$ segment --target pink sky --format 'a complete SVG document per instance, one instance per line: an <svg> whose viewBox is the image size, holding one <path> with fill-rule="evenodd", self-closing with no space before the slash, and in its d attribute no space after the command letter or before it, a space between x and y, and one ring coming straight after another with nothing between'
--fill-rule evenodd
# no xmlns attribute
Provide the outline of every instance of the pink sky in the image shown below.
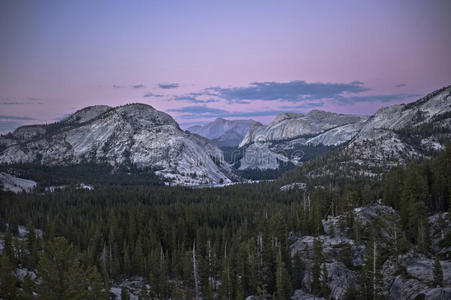
<svg viewBox="0 0 451 300"><path fill-rule="evenodd" d="M451 17L451 2L446 0L362 1L180 1L138 1L131 3L119 1L7 1L0 2L0 130L7 131L22 124L50 122L85 106L103 104L114 106L132 102L147 103L174 116L182 124L208 121L222 115L227 118L251 118L268 123L278 111L293 111L306 112L313 108L346 113L371 114L382 106L415 100L427 93L451 83ZM358 80L365 91L334 94L321 99L315 83L327 88L334 84L350 84ZM261 96L268 99L255 99L253 82L269 82L271 97ZM205 92L213 87L221 87L212 102L199 103L212 97ZM238 100L227 94L237 90L247 93ZM285 83L306 82L285 92ZM177 83L170 89L160 88L161 84ZM203 113L192 106L216 112ZM195 100L185 97L197 92ZM159 97L144 97L149 92ZM294 95L291 99L283 98L287 95Z"/></svg>

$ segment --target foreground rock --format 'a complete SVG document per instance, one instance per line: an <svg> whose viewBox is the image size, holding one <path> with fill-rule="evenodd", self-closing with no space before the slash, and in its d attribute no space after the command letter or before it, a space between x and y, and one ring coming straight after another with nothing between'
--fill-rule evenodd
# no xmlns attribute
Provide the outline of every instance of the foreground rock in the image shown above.
<svg viewBox="0 0 451 300"><path fill-rule="evenodd" d="M365 245L361 242L356 242L353 238L352 230L346 227L345 223L349 218L353 219L354 224L358 224L363 234L371 226L379 238L379 251L386 255L379 272L381 278L378 284L378 289L381 296L387 299L451 299L451 262L440 246L451 230L449 217L447 213L439 214L429 217L430 227L430 235L432 242L432 253L427 256L412 249L407 253L397 257L393 256L392 242L394 238L393 229L401 230L398 226L400 220L397 211L390 207L379 204L374 204L354 209L351 214L332 217L322 220L323 227L325 234L317 237L309 236L292 237L291 251L292 255L299 253L305 265L305 271L303 279L303 290L297 290L292 299L310 299L311 277L314 255L313 245L316 238L322 243L322 266L326 266L328 275L327 282L331 292L330 299L344 299L346 292L351 286L359 290L359 269L365 266ZM443 273L443 287L434 286L433 268L434 264L434 255L439 255L441 269Z"/></svg>

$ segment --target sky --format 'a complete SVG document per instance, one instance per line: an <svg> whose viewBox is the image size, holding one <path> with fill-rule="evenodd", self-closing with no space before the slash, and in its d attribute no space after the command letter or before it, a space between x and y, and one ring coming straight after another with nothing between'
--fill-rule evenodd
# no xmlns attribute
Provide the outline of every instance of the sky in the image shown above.
<svg viewBox="0 0 451 300"><path fill-rule="evenodd" d="M55 122L83 107L100 104L115 106L136 102L145 103L170 114L185 128L191 125L205 123L219 117L231 119L254 119L268 124L278 112L307 112L313 109L356 114L373 114L379 107L414 101L434 90L451 84L451 0L383 0L375 1L345 0L335 1L299 0L217 1L213 0L169 1L91 1L1 0L0 5L0 132L6 132L25 124Z"/></svg>

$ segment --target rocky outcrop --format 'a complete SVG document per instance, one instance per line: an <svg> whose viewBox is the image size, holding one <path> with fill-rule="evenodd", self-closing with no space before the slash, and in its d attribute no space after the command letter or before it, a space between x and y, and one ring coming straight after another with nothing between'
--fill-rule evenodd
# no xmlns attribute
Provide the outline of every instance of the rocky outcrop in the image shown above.
<svg viewBox="0 0 451 300"><path fill-rule="evenodd" d="M352 286L354 287L358 287L358 283L355 274L351 271L341 262L334 262L330 263L326 263L326 266L329 277L327 281L331 291L330 297L333 299L343 299L345 295L347 290Z"/></svg>
<svg viewBox="0 0 451 300"><path fill-rule="evenodd" d="M0 154L0 163L6 164L17 163L33 163L51 165L62 165L77 164L85 162L106 163L116 166L132 164L140 168L151 167L166 181L177 184L193 185L198 184L226 183L231 182L227 175L230 171L230 167L223 159L222 152L213 144L206 139L197 135L182 131L175 120L167 114L156 110L152 106L141 104L130 104L114 108L102 107L90 107L77 112L60 122L43 127L46 133L24 139L16 139L16 142L6 147Z"/></svg>
<svg viewBox="0 0 451 300"><path fill-rule="evenodd" d="M305 183L301 182L295 182L297 183L293 183L285 185L281 187L280 188L281 191L289 191L300 190L304 190L308 187L307 186Z"/></svg>
<svg viewBox="0 0 451 300"><path fill-rule="evenodd" d="M291 255L299 253L305 264L306 272L303 279L303 291L299 291L297 295L309 295L311 280L311 272L314 258L313 245L315 239L320 240L322 247L322 263L326 266L328 275L328 284L331 291L330 298L335 299L343 299L349 286L359 289L358 270L364 266L365 245L352 239L354 234L345 226L351 216L354 224L358 223L362 235L371 225L378 237L379 253L386 253L380 269L380 281L378 285L378 294L387 299L426 299L448 299L451 291L451 262L442 254L440 264L443 274L443 287L434 287L433 282L433 272L434 260L433 256L417 253L414 248L408 252L397 257L393 256L392 245L394 238L393 234L394 230L399 231L399 215L393 208L376 203L374 204L354 209L351 214L343 215L334 217L330 216L322 221L325 234L317 237L309 236L297 236L293 233L290 237L291 242ZM432 246L434 255L441 254L439 241L451 231L450 223L447 212L429 217Z"/></svg>

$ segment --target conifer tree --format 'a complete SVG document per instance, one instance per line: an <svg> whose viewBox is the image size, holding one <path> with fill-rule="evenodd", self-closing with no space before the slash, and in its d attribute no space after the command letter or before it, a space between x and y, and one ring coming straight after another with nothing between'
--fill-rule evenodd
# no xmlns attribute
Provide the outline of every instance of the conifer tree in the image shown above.
<svg viewBox="0 0 451 300"><path fill-rule="evenodd" d="M26 274L23 280L22 286L21 297L23 299L30 300L35 298L34 293L36 289L36 286L30 275L31 274Z"/></svg>
<svg viewBox="0 0 451 300"><path fill-rule="evenodd" d="M0 256L0 299L19 299L19 292L17 288L17 284L19 283L19 279L14 274L15 270L15 266L11 263L9 255L4 254Z"/></svg>
<svg viewBox="0 0 451 300"><path fill-rule="evenodd" d="M320 280L321 272L321 263L323 258L322 255L322 247L321 242L319 239L315 239L313 243L314 260L311 273L312 271L311 278L312 278L311 287L312 294L319 296L321 293L321 284Z"/></svg>
<svg viewBox="0 0 451 300"><path fill-rule="evenodd" d="M325 262L323 265L321 279L322 277L321 284L321 296L327 299L328 297L329 299L330 291L331 293L328 283L328 273L327 268Z"/></svg>
<svg viewBox="0 0 451 300"><path fill-rule="evenodd" d="M121 289L121 300L130 300L130 296L128 291L126 287L124 286L122 286Z"/></svg>
<svg viewBox="0 0 451 300"><path fill-rule="evenodd" d="M285 267L285 264L282 258L282 253L280 247L279 248L277 259L276 290L277 288L276 293L277 299L281 300L284 299L289 299L292 293L291 282L289 275Z"/></svg>
<svg viewBox="0 0 451 300"><path fill-rule="evenodd" d="M77 257L74 253L73 249L64 238L59 237L48 243L41 255L38 266L37 274L40 283L38 287L38 293L42 299L77 299L81 297L85 297L89 286L88 274L84 272Z"/></svg>
<svg viewBox="0 0 451 300"><path fill-rule="evenodd" d="M437 286L443 287L443 273L440 262L438 256L435 256L434 262L433 273L433 283L434 287L439 287Z"/></svg>
<svg viewBox="0 0 451 300"><path fill-rule="evenodd" d="M293 257L293 261L292 276L291 275L292 281L292 286L294 289L298 289L302 288L305 269L305 265L301 258L300 253L296 252Z"/></svg>

